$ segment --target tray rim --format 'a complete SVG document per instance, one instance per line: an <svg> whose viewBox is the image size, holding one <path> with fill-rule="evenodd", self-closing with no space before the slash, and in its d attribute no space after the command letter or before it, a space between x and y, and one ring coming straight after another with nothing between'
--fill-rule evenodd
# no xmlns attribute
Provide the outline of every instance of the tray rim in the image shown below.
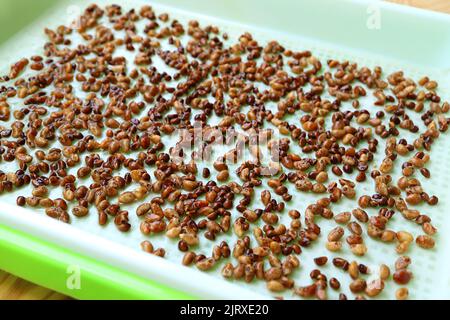
<svg viewBox="0 0 450 320"><path fill-rule="evenodd" d="M4 225L0 225L0 264L3 270L16 276L55 291L77 299L114 300L120 299L124 300L149 299L166 300L164 299L192 300L198 297L168 287L111 266L83 255L78 254L63 247L40 239ZM68 265L75 265L80 268L80 289L70 289L66 284L69 276ZM26 267L31 263L33 268Z"/></svg>
<svg viewBox="0 0 450 320"><path fill-rule="evenodd" d="M116 273L117 283L126 283L128 276L133 275L137 276L147 288L154 287L149 294L141 295L140 299L158 299L151 293L164 288L175 294L164 294L164 299L177 299L185 292L189 291L188 296L197 298L218 300L230 298L237 300L257 299L262 300L272 299L270 296L259 294L250 290L191 268L165 260L150 254L144 254L134 249L64 223L51 219L44 215L37 214L30 210L3 202L0 208L0 226L12 229L44 242L43 249L47 249L50 258L59 262L59 272L66 273L68 262L60 258L68 252L72 253L75 257L82 257L81 262L89 263L89 270L96 274L110 271L107 267L123 272L123 278L119 272ZM20 247L20 240L26 241L27 239L22 237L17 244L13 243L13 249L19 257L25 252ZM42 255L37 251L32 257L40 263L46 264L46 256ZM6 239L0 227L0 245ZM0 268L9 263L0 257ZM85 289L86 294L81 293L83 298L88 299L92 298ZM21 270L16 274L19 276L27 270ZM58 285L63 286L66 280ZM26 248L27 244L21 246ZM27 276L26 271L23 277ZM91 243L96 243L95 247ZM128 259L123 259L124 255ZM40 278L36 280L46 280Z"/></svg>
<svg viewBox="0 0 450 320"><path fill-rule="evenodd" d="M376 60L380 58L392 64L413 66L417 69L450 73L450 66L447 57L450 52L450 14L379 0L279 0L275 3L270 0L259 0L258 5L264 9L249 15L244 13L252 12L253 8L248 4L254 1L244 2L237 0L228 0L226 5L230 7L225 9L223 4L216 6L208 6L208 0L198 0L185 2L177 0L152 0L156 4L167 9L171 8L179 12L195 12L197 16L213 17L219 21L230 21L237 26L246 27L252 27L262 32L270 30L277 34L284 34L302 41L311 46L340 52L352 55L363 55ZM329 21L324 22L318 21L318 28L320 32L313 35L310 31L316 27L306 26L301 24L302 19L286 24L287 19L273 21L273 17L280 13L280 8L289 7L289 4L294 4L293 10L301 10L303 5L312 10L320 10ZM382 25L376 30L370 30L366 25L368 18L372 14L369 9L379 8ZM423 45L416 39L401 39L405 35L414 35L416 31L421 34L424 39L433 39L428 43ZM420 57L412 58L414 52L428 48L427 45L432 46L433 50L424 52ZM348 16L346 29L339 28L343 14ZM417 18L417 24L410 24L406 32L400 32L410 20ZM429 26L442 28L432 34L427 34ZM358 45L341 35L349 33L351 39L358 39ZM328 29L324 32L322 25L336 26L336 28ZM432 55L437 52L445 52L445 57ZM304 28L301 32L297 32L297 28ZM338 12L331 14L327 13L334 10ZM242 10L234 10L240 5ZM439 34L439 38L434 38L435 34ZM304 18L312 15L303 15ZM403 21L398 21L399 16ZM439 50L434 48L439 45ZM421 46L410 47L419 44Z"/></svg>

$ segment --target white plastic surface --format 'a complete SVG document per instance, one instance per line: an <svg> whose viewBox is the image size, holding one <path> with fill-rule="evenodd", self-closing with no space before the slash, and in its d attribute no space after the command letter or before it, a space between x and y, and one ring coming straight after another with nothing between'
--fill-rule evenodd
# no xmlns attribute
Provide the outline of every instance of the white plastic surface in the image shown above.
<svg viewBox="0 0 450 320"><path fill-rule="evenodd" d="M222 263L209 274L180 266L182 254L176 248L176 242L163 236L146 238L139 231L139 219L134 214L135 205L129 207L132 230L126 234L119 232L112 222L103 228L97 225L97 215L92 209L89 217L82 219L72 218L72 225L65 225L47 218L42 210L24 209L15 207L15 197L27 192L23 189L8 196L1 194L0 222L30 233L92 257L205 298L218 299L222 298L247 299L273 296L266 290L264 281L255 281L250 284L240 281L225 281L220 274ZM426 191L439 197L440 201L436 207L421 206L420 210L429 215L438 229L436 249L424 250L414 245L407 254L412 258L411 268L415 277L408 286L411 298L426 299L435 298L450 298L450 257L448 253L450 238L445 231L450 229L449 190L450 176L449 156L450 138L446 133L433 146L430 163L431 179L421 179ZM450 97L450 75L444 70L414 66L394 60L377 57L355 51L330 49L322 43L281 32L241 25L232 22L171 9L152 3L157 13L168 12L183 23L195 18L203 25L212 24L218 26L222 32L227 32L234 43L242 33L249 31L262 46L268 41L275 39L288 49L297 50L309 49L324 62L330 58L354 61L372 67L379 65L383 67L384 75L402 69L407 76L416 80L426 75L440 83L439 93L447 102ZM345 244L341 253L329 253L324 246L324 238L335 225L333 221L320 220L322 235L320 240L311 247L304 249L300 256L301 266L292 276L298 286L310 284L309 272L315 267L313 258L324 255L329 257L329 262L322 270L329 277L336 276L341 282L344 292L351 296L348 289L350 276L332 266L331 259L337 256L367 264L372 272L367 279L376 278L379 264L384 263L392 267L397 256L395 246L376 242L365 235L365 241L370 249L364 258L355 258ZM41 28L69 22L67 6L61 5L49 15L0 48L1 70L19 57L40 53L44 40ZM289 222L287 215L289 209L298 209L303 213L307 205L320 198L290 190L294 197L280 216L284 222ZM398 212L389 226L395 230L407 230L416 235L422 234L420 227L405 221ZM140 242L149 239L156 248L163 247L167 250L166 259L156 258L140 251ZM335 213L351 210L357 207L356 202L347 200L331 207ZM386 288L380 298L392 298L398 287L392 280L386 283ZM369 183L358 184L356 197L373 192L372 179ZM200 251L209 256L213 244L202 237ZM148 1L128 1L124 8L138 7ZM384 147L380 145L378 155L372 164L379 165ZM363 105L370 109L372 98L361 99ZM214 243L235 238L229 234L218 238ZM1 162L1 170L8 171L8 164ZM411 141L411 136L402 131L401 136ZM330 298L336 298L338 294L329 289ZM85 1L77 1L76 5L83 9ZM262 207L254 200L252 208ZM114 1L95 1L101 5ZM284 298L295 298L290 292ZM394 179L398 176L399 170L395 170ZM367 210L374 215L375 211Z"/></svg>

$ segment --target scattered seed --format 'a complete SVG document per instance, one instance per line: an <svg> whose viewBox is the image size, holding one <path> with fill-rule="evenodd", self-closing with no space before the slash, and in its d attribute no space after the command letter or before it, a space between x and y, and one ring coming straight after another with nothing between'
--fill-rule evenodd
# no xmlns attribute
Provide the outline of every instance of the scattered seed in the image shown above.
<svg viewBox="0 0 450 320"><path fill-rule="evenodd" d="M383 263L380 267L379 274L381 280L385 281L389 279L390 275L390 270L388 266L384 264Z"/></svg>
<svg viewBox="0 0 450 320"><path fill-rule="evenodd" d="M141 246L142 250L148 253L152 253L154 252L154 248L152 244L148 241L143 241L141 244Z"/></svg>
<svg viewBox="0 0 450 320"><path fill-rule="evenodd" d="M130 192L125 192L121 194L118 199L120 203L125 204L129 204L135 201L136 199L136 197L134 193Z"/></svg>
<svg viewBox="0 0 450 320"><path fill-rule="evenodd" d="M382 292L384 288L384 284L383 280L379 279L375 279L367 284L367 286L365 290L365 292L369 297L373 297L377 296Z"/></svg>
<svg viewBox="0 0 450 320"><path fill-rule="evenodd" d="M275 292L280 292L284 290L285 290L285 288L282 283L276 280L272 280L267 282L267 287L270 291Z"/></svg>
<svg viewBox="0 0 450 320"><path fill-rule="evenodd" d="M434 248L435 244L435 242L433 238L432 238L428 235L421 235L416 238L416 242L419 247L426 249L430 249Z"/></svg>
<svg viewBox="0 0 450 320"><path fill-rule="evenodd" d="M352 261L349 265L348 268L348 272L352 279L356 280L359 276L359 272L358 263L356 261Z"/></svg>
<svg viewBox="0 0 450 320"><path fill-rule="evenodd" d="M182 263L206 271L233 255L238 265L226 261L222 270L223 277L247 282L264 280L269 291L278 292L289 290L300 296L327 299L327 283L335 290L340 289L340 282L316 269L310 272L313 284L297 288L291 275L300 265L299 255L324 236L319 220L326 219L338 223L327 235L326 249L332 252L341 251L345 241L353 254L363 256L368 252L364 234L386 243L396 242L396 252L401 255L408 251L415 237L409 231L392 231L389 222L397 210L402 218L421 226L424 233L415 239L417 246L430 250L436 244L432 237L437 231L429 217L413 206L420 205L437 205L440 199L428 193L420 179L432 178L428 166L433 143L448 130L450 122L446 115L450 107L437 93L438 83L425 76L416 83L400 71L385 77L380 66L373 69L331 59L324 64L309 51L294 52L273 41L262 45L249 32L240 36L235 44L227 44L233 40L214 26L202 26L196 20L183 25L166 13L156 14L150 6L122 13L121 6L99 7L91 4L80 18L78 50L72 50L71 29L61 26L55 30L46 29L45 55L21 59L11 66L10 74L0 78L0 121L10 125L0 128L0 162L15 162L15 172L0 172L0 195L31 185L31 196L16 197L16 204L44 210L49 217L70 223L69 209L75 217L85 217L94 208L98 214L98 223L103 226L111 219L120 232L128 232L132 226L125 206L137 203L136 215L143 235L166 234L184 254ZM353 281L349 287L358 300L379 295L390 275L387 265L380 265L380 278L367 282L360 277L371 272L366 265L334 257L333 265L348 272ZM318 200L306 206L305 212L289 210L290 223L280 223L289 205L297 205L296 192L319 194ZM403 285L411 281L410 258L402 256L395 263L394 281ZM333 210L342 199L358 199L358 209L337 214ZM230 151L217 157L211 168L199 168L219 150L216 146L223 139ZM212 242L212 257L188 251L204 241ZM166 256L166 248L156 248L148 241L142 241L142 250L160 257ZM359 98L372 94L379 109L365 109ZM361 195L360 183L373 179L375 193ZM164 144L165 137L175 137L178 128L185 131L171 149ZM133 62L116 53L119 47L136 54ZM175 72L166 73L153 63L156 57ZM240 239L233 243L216 241L233 233ZM321 256L314 258L315 265L325 266L329 258ZM141 19L147 20L144 32L138 32L135 25ZM410 142L401 137L404 129L416 136ZM409 295L405 287L395 293L398 300ZM33 76L19 79L29 63ZM228 137L229 131L245 138L239 143ZM62 198L49 199L55 188L62 192ZM341 110L341 103L351 101L351 110ZM263 105L274 102L275 110L266 110ZM295 124L287 116L301 113ZM253 160L242 159L247 148ZM211 116L220 117L216 126L211 124ZM393 181L397 167L402 177ZM262 128L268 122L278 130ZM382 163L373 162L381 152ZM163 50L165 43L176 49ZM420 120L409 115L420 112ZM268 90L257 89L262 82ZM324 92L333 98L323 100ZM265 149L272 152L268 160ZM275 161L273 150L280 159ZM198 128L191 119L201 124Z"/></svg>
<svg viewBox="0 0 450 320"><path fill-rule="evenodd" d="M327 263L328 259L326 256L321 256L323 257L318 257L314 259L314 262L317 264L315 265L321 266L325 265Z"/></svg>
<svg viewBox="0 0 450 320"><path fill-rule="evenodd" d="M77 217L83 217L87 215L88 213L88 208L81 206L77 206L72 209L72 214L76 216Z"/></svg>
<svg viewBox="0 0 450 320"><path fill-rule="evenodd" d="M215 264L215 260L212 258L208 258L206 259L201 260L197 262L196 263L196 267L201 270L204 271L210 270Z"/></svg>
<svg viewBox="0 0 450 320"><path fill-rule="evenodd" d="M20 197L17 197L16 202L18 206L25 206L26 202L26 198L22 196L18 196Z"/></svg>
<svg viewBox="0 0 450 320"><path fill-rule="evenodd" d="M355 293L359 293L364 291L365 290L367 285L366 286L366 281L362 279L357 279L352 281L349 287L351 291L351 292Z"/></svg>
<svg viewBox="0 0 450 320"><path fill-rule="evenodd" d="M335 278L331 278L329 281L330 287L335 290L339 290L340 288L340 282Z"/></svg>
<svg viewBox="0 0 450 320"><path fill-rule="evenodd" d="M329 241L328 243L327 241L326 247L329 251L334 252L340 251L342 247L342 242L338 241Z"/></svg>
<svg viewBox="0 0 450 320"><path fill-rule="evenodd" d="M193 262L196 256L195 253L191 252L186 252L186 253L183 258L182 263L183 265L188 266Z"/></svg>
<svg viewBox="0 0 450 320"><path fill-rule="evenodd" d="M409 271L405 269L399 269L401 270L397 270L393 275L393 278L396 283L400 285L404 285L408 284L412 277L412 273Z"/></svg>

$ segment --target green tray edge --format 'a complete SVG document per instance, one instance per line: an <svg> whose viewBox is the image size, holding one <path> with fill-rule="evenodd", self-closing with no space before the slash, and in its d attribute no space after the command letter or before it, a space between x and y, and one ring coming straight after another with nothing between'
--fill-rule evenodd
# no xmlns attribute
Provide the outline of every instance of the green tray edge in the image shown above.
<svg viewBox="0 0 450 320"><path fill-rule="evenodd" d="M77 299L94 300L185 300L196 299L191 295L168 287L151 280L143 278L93 259L73 252L59 246L44 241L0 224L0 269L31 282ZM80 271L80 289L68 289L67 280L72 275L68 271L68 266L78 266Z"/></svg>

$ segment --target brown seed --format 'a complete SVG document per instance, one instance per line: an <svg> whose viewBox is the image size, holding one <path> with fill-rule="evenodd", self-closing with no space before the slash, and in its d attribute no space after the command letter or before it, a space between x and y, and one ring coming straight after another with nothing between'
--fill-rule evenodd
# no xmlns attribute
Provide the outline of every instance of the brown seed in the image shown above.
<svg viewBox="0 0 450 320"><path fill-rule="evenodd" d="M399 300L404 300L408 299L409 293L408 289L406 288L398 288L396 292L396 299Z"/></svg>
<svg viewBox="0 0 450 320"><path fill-rule="evenodd" d="M325 183L328 179L328 174L324 171L320 172L316 177L316 181L320 183Z"/></svg>
<svg viewBox="0 0 450 320"><path fill-rule="evenodd" d="M346 224L350 221L351 217L351 213L349 212L343 212L334 216L334 219L337 223L342 224Z"/></svg>
<svg viewBox="0 0 450 320"><path fill-rule="evenodd" d="M67 202L64 199L58 198L53 201L55 207L58 207L64 210L67 210L68 208Z"/></svg>
<svg viewBox="0 0 450 320"><path fill-rule="evenodd" d="M33 159L30 155L23 153L16 153L15 158L20 162L26 163L30 163Z"/></svg>
<svg viewBox="0 0 450 320"><path fill-rule="evenodd" d="M189 250L189 246L188 245L185 241L181 240L178 243L178 247L179 251L183 252L187 252Z"/></svg>
<svg viewBox="0 0 450 320"><path fill-rule="evenodd" d="M136 197L134 193L132 192L125 192L121 194L120 195L118 199L120 203L125 204L129 204L135 201L136 199Z"/></svg>
<svg viewBox="0 0 450 320"><path fill-rule="evenodd" d="M369 269L366 265L362 264L360 264L358 265L359 271L363 274L369 274L370 270Z"/></svg>
<svg viewBox="0 0 450 320"><path fill-rule="evenodd" d="M184 179L186 180L183 180L183 189L187 190L188 191L192 191L197 187L198 183L195 181L189 180Z"/></svg>
<svg viewBox="0 0 450 320"><path fill-rule="evenodd" d="M211 269L215 264L215 260L212 258L208 258L197 262L196 265L196 266L199 270L206 271Z"/></svg>
<svg viewBox="0 0 450 320"><path fill-rule="evenodd" d="M286 258L286 261L294 268L298 268L300 265L300 261L297 256L296 256L292 254L290 255Z"/></svg>
<svg viewBox="0 0 450 320"><path fill-rule="evenodd" d="M403 254L407 252L409 248L410 242L406 242L407 241L403 242L400 242L396 247L396 252L399 254Z"/></svg>
<svg viewBox="0 0 450 320"><path fill-rule="evenodd" d="M410 209L405 209L407 210L403 210L402 213L403 217L408 220L413 220L420 216L420 212L419 211Z"/></svg>
<svg viewBox="0 0 450 320"><path fill-rule="evenodd" d="M19 170L15 173L0 172L0 193L10 192L29 184L33 186L32 197L16 197L17 205L44 208L50 217L69 222L68 207L72 207L72 215L87 216L90 207L97 209L100 225L106 224L110 216L119 230L128 231L131 227L127 212L121 206L138 202L137 216L142 217L141 230L144 235L164 233L186 254L182 264L196 264L199 269L208 270L217 262L231 255L229 244L213 244L212 257L187 252L191 246L199 245L201 235L211 241L228 233L231 225L239 240L232 248L238 265L226 264L221 273L226 277L246 280L266 279L268 288L277 291L293 288L292 272L300 265L297 255L322 237L320 218L331 219L342 225L331 230L327 237L326 248L331 251L341 251L345 224L349 231L346 241L354 255L366 254L362 224L367 223L367 234L375 240L396 242L396 252L403 254L415 238L407 231L395 232L386 228L396 209L406 219L422 227L424 234L415 239L418 246L431 249L435 244L431 236L437 233L429 217L407 206L423 203L436 206L439 198L427 194L414 174L418 171L426 178L432 177L426 166L432 144L448 129L449 123L445 116L450 107L435 91L439 84L425 76L416 83L401 72L396 72L383 80L381 67L358 69L354 64L331 59L324 65L308 51L293 53L274 41L262 47L246 32L233 47L216 41L229 38L213 26L201 27L197 21L190 22L185 31L182 25L165 14L156 15L149 5L136 12L130 11L123 17L119 6L106 7L105 13L113 26L112 31L100 25L103 9L91 5L84 15L79 50L60 50L59 46L71 46L70 29L45 30L50 42L43 48L49 59L39 56L18 60L1 82L8 82L0 91L0 121L10 124L12 128L1 128L0 160L4 162L16 161ZM197 160L204 156L211 158L216 142L209 121L211 116L219 116L219 137L235 125L258 132L258 138L268 138L267 147L281 156L279 163L269 164L271 177L266 181L271 189L261 192L262 208L255 209L252 203L257 188L264 183L261 146L253 146L254 139L251 135L213 163L218 181L197 182ZM285 207L297 195L289 193L288 183L300 191L326 194L306 209L303 220L298 210L289 210L290 224L280 224ZM334 215L330 203L338 203L344 197L353 199L360 190L355 183L341 176L354 174L357 183L373 178L376 193L358 197L358 209ZM318 270L313 272L314 284L293 290L297 295L326 299L327 277ZM195 140L191 118L204 124L200 129L208 138L198 151L187 154L183 148ZM355 282L369 270L365 265L336 258L332 263L349 272ZM377 296L390 269L386 270L380 268L380 279L370 282L365 290L368 296ZM163 144L163 137L173 134L178 127L188 128L184 138L171 149ZM132 64L143 64L127 71L128 59L112 54L116 47L124 46L127 51L138 51ZM381 111L365 110L358 99L369 94L371 90ZM171 76L151 65L156 53L168 67L179 70ZM402 177L394 182L390 174L403 155L409 158L401 167ZM420 114L426 128L423 132L407 113L407 108ZM141 17L149 20L143 35L134 30L134 25ZM272 140L273 130L261 128L267 120L285 137ZM240 146L248 147L256 161L243 161ZM402 138L398 127L418 135L411 143ZM48 199L48 189L61 188L63 199ZM165 256L164 248L154 250L150 243L143 241L143 250ZM15 81L30 62L34 76ZM300 125L288 122L288 116L296 113L299 108L302 112ZM238 165L237 176L242 182L230 181L231 162ZM160 50L164 39L179 49L172 52ZM352 111L339 111L339 101L351 101ZM253 88L253 82L264 82L270 89L260 92ZM270 101L277 103L277 110L271 111L259 107ZM372 169L377 155L385 151L378 169ZM183 159L193 157L191 162L176 162L173 150ZM304 157L290 150L293 144L310 157ZM327 257L316 257L315 262L319 266L327 264ZM211 170L205 167L201 172L203 178L209 181ZM339 100L333 103L322 97L325 92ZM295 92L310 82L311 92ZM407 262L396 262L397 271L407 268ZM357 299L363 299L363 291L356 282ZM379 209L379 214L369 218L366 210ZM339 180L329 182L328 167ZM10 98L22 100L17 106L6 103ZM127 31L124 39L113 35L120 30ZM326 131L326 117L331 117L331 131ZM199 58L193 64L186 60L189 54ZM289 77L284 67L290 68L297 78ZM216 103L209 103L205 97L211 93ZM191 108L202 111L193 118ZM271 269L264 271L265 256ZM253 106L249 111L241 112L245 105ZM241 61L242 54L248 54L248 61ZM236 201L237 216L231 215ZM123 176L117 175L123 168L128 172ZM86 101L78 99L80 89ZM151 193L151 203L143 203ZM85 33L94 26L97 32ZM254 240L246 235L253 230ZM136 184L134 191L124 191ZM144 112L147 103L153 106ZM55 140L60 146L51 146ZM36 149L33 156L27 152ZM359 144L368 141L364 148Z"/></svg>
<svg viewBox="0 0 450 320"><path fill-rule="evenodd" d="M411 260L410 257L406 256L402 256L398 258L395 263L395 269L397 270L404 269L409 268L407 267L411 264Z"/></svg>
<svg viewBox="0 0 450 320"><path fill-rule="evenodd" d="M282 268L278 267L272 267L265 272L264 277L266 280L267 281L276 280L281 278L283 274Z"/></svg>
<svg viewBox="0 0 450 320"><path fill-rule="evenodd" d="M342 247L342 242L340 241L329 241L326 243L326 247L329 251L334 252L340 251Z"/></svg>
<svg viewBox="0 0 450 320"><path fill-rule="evenodd" d="M101 211L97 213L99 214L98 219L99 225L104 225L106 224L108 220L108 216L107 215L104 211Z"/></svg>
<svg viewBox="0 0 450 320"><path fill-rule="evenodd" d="M405 242L409 244L410 243L415 240L412 234L408 232L404 231L400 231L398 232L397 232L396 236L399 242Z"/></svg>
<svg viewBox="0 0 450 320"><path fill-rule="evenodd" d="M347 300L347 296L345 294L341 293L339 295L339 300Z"/></svg>
<svg viewBox="0 0 450 320"><path fill-rule="evenodd" d="M361 226L357 223L356 222L352 222L348 224L347 227L349 231L356 235L360 235L362 234L362 230Z"/></svg>
<svg viewBox="0 0 450 320"><path fill-rule="evenodd" d="M343 228L341 227L334 227L336 228L332 229L328 235L328 241L331 242L335 242L341 239L344 234L345 233Z"/></svg>
<svg viewBox="0 0 450 320"><path fill-rule="evenodd" d="M36 187L32 192L33 196L38 197L43 197L47 196L48 192L48 189L44 186L38 186L40 187Z"/></svg>
<svg viewBox="0 0 450 320"><path fill-rule="evenodd" d="M396 233L394 231L388 230L386 230L382 232L381 237L380 239L384 242L391 242L395 240L396 238Z"/></svg>
<svg viewBox="0 0 450 320"><path fill-rule="evenodd" d="M25 58L23 58L11 66L11 71L10 69L9 77L10 79L14 79L18 77L19 75L25 68L28 65L29 61L29 60Z"/></svg>
<svg viewBox="0 0 450 320"><path fill-rule="evenodd" d="M299 219L300 217L301 216L299 211L295 210L290 210L288 214L289 214L289 216L293 219Z"/></svg>
<svg viewBox="0 0 450 320"><path fill-rule="evenodd" d="M348 261L342 258L334 258L332 262L335 267L340 268L345 270L349 270L348 269L349 264Z"/></svg>
<svg viewBox="0 0 450 320"><path fill-rule="evenodd" d="M412 277L412 273L409 271L405 269L399 269L401 270L397 270L393 275L393 278L396 283L400 285L406 285L410 281Z"/></svg>
<svg viewBox="0 0 450 320"><path fill-rule="evenodd" d="M363 210L359 208L352 210L352 212L353 216L360 222L364 223L368 222L369 218L367 213Z"/></svg>
<svg viewBox="0 0 450 320"><path fill-rule="evenodd" d="M358 205L362 208L366 208L369 207L371 199L370 196L364 195L365 196L361 196L358 201Z"/></svg>
<svg viewBox="0 0 450 320"><path fill-rule="evenodd" d="M319 269L315 269L311 271L310 274L310 278L314 280L317 280L319 277L320 276L322 275L320 270Z"/></svg>
<svg viewBox="0 0 450 320"><path fill-rule="evenodd" d="M329 281L330 287L335 290L339 290L340 288L340 282L335 278L331 278Z"/></svg>
<svg viewBox="0 0 450 320"><path fill-rule="evenodd" d="M408 186L408 179L405 177L401 177L398 181L397 183L398 187L402 190L405 190ZM410 173L408 172L404 172L408 175ZM412 175L412 172L411 173Z"/></svg>
<svg viewBox="0 0 450 320"><path fill-rule="evenodd" d="M429 170L425 168L421 168L420 171L422 175L426 178L430 178L430 172Z"/></svg>
<svg viewBox="0 0 450 320"><path fill-rule="evenodd" d="M271 197L270 191L266 190L263 190L261 194L261 200L265 207L266 206L270 203Z"/></svg>
<svg viewBox="0 0 450 320"><path fill-rule="evenodd" d="M431 80L426 76L423 77L418 81L418 84L421 86L423 86Z"/></svg>
<svg viewBox="0 0 450 320"><path fill-rule="evenodd" d="M77 206L72 209L72 214L76 216L77 217L83 217L87 215L88 213L88 208L81 206Z"/></svg>
<svg viewBox="0 0 450 320"><path fill-rule="evenodd" d="M320 256L322 257L318 257L314 259L314 262L317 264L315 265L321 266L325 265L327 263L328 259L326 256Z"/></svg>
<svg viewBox="0 0 450 320"><path fill-rule="evenodd" d="M408 194L405 199L408 204L415 205L419 204L422 200L421 196L419 194L415 193L410 193L412 194Z"/></svg>
<svg viewBox="0 0 450 320"><path fill-rule="evenodd" d="M142 203L136 210L137 217L138 216L142 216L150 212L151 208L151 204L149 203Z"/></svg>
<svg viewBox="0 0 450 320"><path fill-rule="evenodd" d="M153 253L156 256L163 258L165 255L166 254L165 249L161 248L156 249Z"/></svg>
<svg viewBox="0 0 450 320"><path fill-rule="evenodd" d="M348 268L348 272L352 279L356 280L359 276L359 272L358 263L356 261L352 261L349 265Z"/></svg>
<svg viewBox="0 0 450 320"><path fill-rule="evenodd" d="M382 292L384 288L384 284L383 280L379 279L375 279L367 284L367 286L365 290L366 294L370 297L374 297L378 295Z"/></svg>
<svg viewBox="0 0 450 320"><path fill-rule="evenodd" d="M393 167L393 161L389 158L385 158L382 162L381 166L380 167L380 171L385 174L390 173Z"/></svg>
<svg viewBox="0 0 450 320"><path fill-rule="evenodd" d="M276 280L272 280L267 282L267 287L270 291L275 292L280 292L284 290L285 290L285 288L281 282Z"/></svg>
<svg viewBox="0 0 450 320"><path fill-rule="evenodd" d="M315 296L316 294L317 289L317 285L315 284L310 285L305 287L300 287L295 289L294 292L298 295L305 298L309 298Z"/></svg>
<svg viewBox="0 0 450 320"><path fill-rule="evenodd" d="M424 87L429 90L433 90L437 88L438 86L437 82L435 81L429 81L425 83Z"/></svg>
<svg viewBox="0 0 450 320"><path fill-rule="evenodd" d="M26 203L26 198L22 196L18 196L16 200L16 204L19 206L24 206Z"/></svg>
<svg viewBox="0 0 450 320"><path fill-rule="evenodd" d="M196 254L192 252L186 252L186 253L183 258L182 263L183 265L188 266L193 262L196 256Z"/></svg>
<svg viewBox="0 0 450 320"><path fill-rule="evenodd" d="M141 246L142 250L148 253L152 253L154 252L154 248L152 244L148 241L143 241L141 244Z"/></svg>
<svg viewBox="0 0 450 320"><path fill-rule="evenodd" d="M437 230L431 223L427 222L425 222L422 226L423 231L428 235L431 236L435 234L436 234Z"/></svg>
<svg viewBox="0 0 450 320"><path fill-rule="evenodd" d="M173 239L177 238L180 234L182 229L178 226L176 226L171 228L166 231L166 236L169 238Z"/></svg>
<svg viewBox="0 0 450 320"><path fill-rule="evenodd" d="M179 235L180 239L184 241L190 246L194 246L198 244L199 242L199 240L197 236L193 234L187 233L183 233Z"/></svg>
<svg viewBox="0 0 450 320"><path fill-rule="evenodd" d="M229 177L229 174L228 170L222 170L224 171L220 171L217 176L217 180L221 182L227 181Z"/></svg>
<svg viewBox="0 0 450 320"><path fill-rule="evenodd" d="M164 213L161 207L158 203L154 202L152 202L151 205L151 212L156 215L160 217L163 217L164 215Z"/></svg>
<svg viewBox="0 0 450 320"><path fill-rule="evenodd" d="M416 244L422 248L426 249L430 249L434 248L435 244L435 242L433 238L432 238L428 235L421 235L416 238Z"/></svg>
<svg viewBox="0 0 450 320"><path fill-rule="evenodd" d="M362 256L366 254L367 250L367 248L365 244L361 243L362 244L356 244L351 246L351 249L352 253L358 256Z"/></svg>
<svg viewBox="0 0 450 320"><path fill-rule="evenodd" d="M70 219L69 214L68 216L67 212L60 208L56 207L51 207L45 209L46 214L50 217L66 223L68 223Z"/></svg>
<svg viewBox="0 0 450 320"><path fill-rule="evenodd" d="M78 169L77 174L78 178L82 179L83 178L87 177L91 172L91 168L87 167L80 167L82 168Z"/></svg>
<svg viewBox="0 0 450 320"><path fill-rule="evenodd" d="M355 279L357 280L353 280L349 286L350 290L354 293L358 293L363 292L366 288L366 281L362 279Z"/></svg>
<svg viewBox="0 0 450 320"><path fill-rule="evenodd" d="M222 269L221 273L223 277L227 278L231 278L233 277L234 269L233 265L231 263L227 263Z"/></svg>
<svg viewBox="0 0 450 320"><path fill-rule="evenodd" d="M389 279L390 275L390 270L388 266L384 264L382 264L379 271L380 279L385 281Z"/></svg>
<svg viewBox="0 0 450 320"><path fill-rule="evenodd" d="M434 205L433 206L437 204L439 201L438 197L434 196L431 196L428 201L429 206L430 205Z"/></svg>

